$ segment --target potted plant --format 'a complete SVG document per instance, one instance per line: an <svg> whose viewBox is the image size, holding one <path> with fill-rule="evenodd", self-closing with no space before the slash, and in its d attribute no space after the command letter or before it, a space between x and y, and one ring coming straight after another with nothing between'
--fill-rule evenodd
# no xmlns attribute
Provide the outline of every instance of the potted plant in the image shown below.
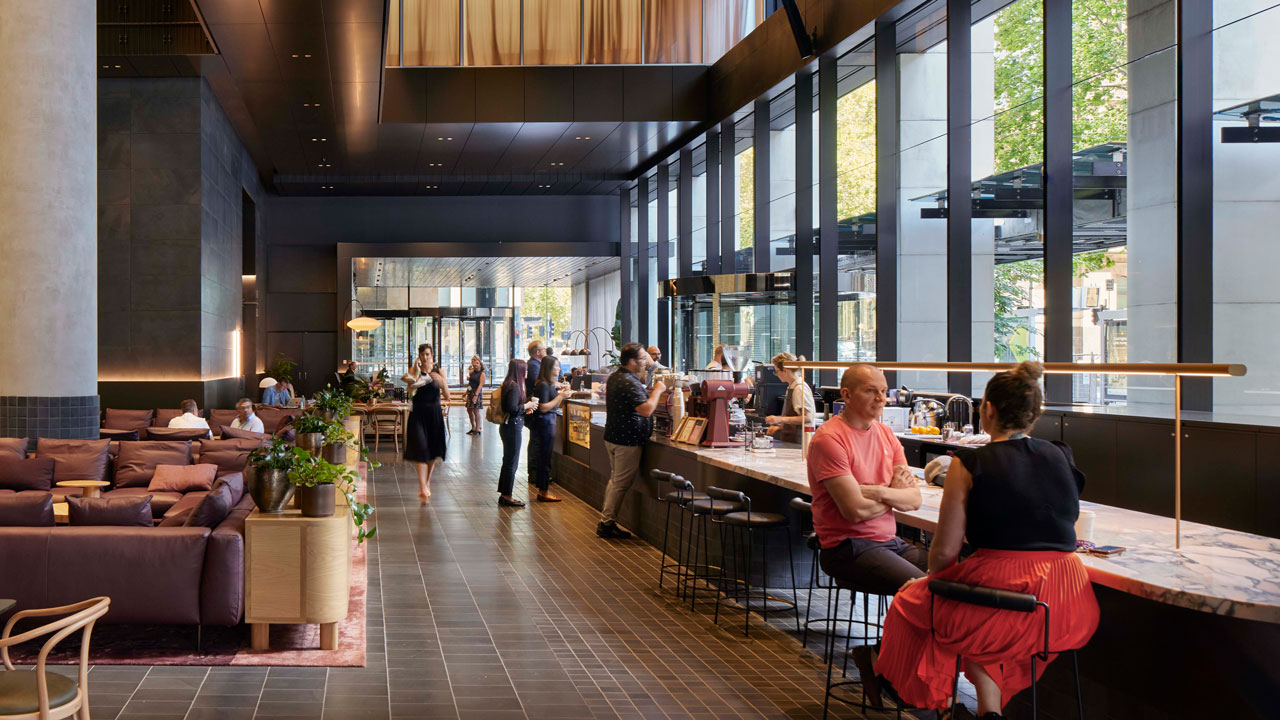
<svg viewBox="0 0 1280 720"><path fill-rule="evenodd" d="M334 423L316 414L303 414L293 422L295 433L295 443L297 447L316 456L320 456L325 440L325 435Z"/></svg>
<svg viewBox="0 0 1280 720"><path fill-rule="evenodd" d="M353 400L342 388L335 388L329 385L325 388L316 392L313 400L316 408L326 420L335 420L341 423L351 414Z"/></svg>
<svg viewBox="0 0 1280 720"><path fill-rule="evenodd" d="M359 502L356 497L359 475L354 470L330 463L295 447L294 452L294 465L288 472L289 482L298 487L299 504L303 517L325 517L333 515L337 501L337 492L341 492L357 531L356 536L358 544L372 537L377 529L367 523L374 510L370 504Z"/></svg>
<svg viewBox="0 0 1280 720"><path fill-rule="evenodd" d="M271 367L267 369L265 375L282 382L292 382L292 373L296 367L296 363L290 358L282 353L278 353Z"/></svg>
<svg viewBox="0 0 1280 720"><path fill-rule="evenodd" d="M295 458L294 449L289 443L280 438L274 438L265 445L250 452L244 472L247 489L261 513L281 513L292 497L295 487L289 480L288 473L293 467Z"/></svg>

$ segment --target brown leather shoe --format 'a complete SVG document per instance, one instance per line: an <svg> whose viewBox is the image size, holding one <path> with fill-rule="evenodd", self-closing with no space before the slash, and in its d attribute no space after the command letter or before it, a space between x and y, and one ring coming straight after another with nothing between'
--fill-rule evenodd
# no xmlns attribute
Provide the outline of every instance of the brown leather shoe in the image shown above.
<svg viewBox="0 0 1280 720"><path fill-rule="evenodd" d="M878 710L883 708L879 678L874 673L875 656L873 646L862 645L852 648L850 655L858 669L863 688L865 698L868 706Z"/></svg>
<svg viewBox="0 0 1280 720"><path fill-rule="evenodd" d="M539 493L536 498L538 502L561 502L562 498L552 495L549 493Z"/></svg>

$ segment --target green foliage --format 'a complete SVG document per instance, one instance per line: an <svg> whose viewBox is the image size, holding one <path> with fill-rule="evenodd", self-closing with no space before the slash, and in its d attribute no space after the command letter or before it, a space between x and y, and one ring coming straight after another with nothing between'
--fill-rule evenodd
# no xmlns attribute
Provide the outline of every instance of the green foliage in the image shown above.
<svg viewBox="0 0 1280 720"><path fill-rule="evenodd" d="M295 362L283 353L278 353L273 363L267 370L265 374L279 381L285 381L292 382L292 374L297 366Z"/></svg>
<svg viewBox="0 0 1280 720"><path fill-rule="evenodd" d="M293 465L288 474L289 481L297 486L310 487L326 484L335 485L337 491L342 493L350 511L353 523L357 529L357 542L362 543L374 535L377 529L367 524L374 510L370 504L358 502L357 497L359 475L356 471L341 465L332 464L301 449L295 448L293 452Z"/></svg>
<svg viewBox="0 0 1280 720"><path fill-rule="evenodd" d="M330 414L336 418L345 418L350 415L353 402L352 397L342 388L336 388L331 385L327 385L324 389L317 391L313 398L314 404L319 411Z"/></svg>
<svg viewBox="0 0 1280 720"><path fill-rule="evenodd" d="M755 195L754 176L755 155L753 146L738 154L736 159L738 175L738 198L737 202L738 220L738 249L754 248L754 211L757 200ZM769 197L758 198L759 203L768 203Z"/></svg>
<svg viewBox="0 0 1280 720"><path fill-rule="evenodd" d="M555 326L557 334L570 329L571 317L571 288L561 287L527 287L523 289L522 314L528 316L536 314L545 319L549 318ZM541 340L549 345L553 339L548 334L548 328L544 326L543 334L530 337L529 340Z"/></svg>
<svg viewBox="0 0 1280 720"><path fill-rule="evenodd" d="M994 279L994 311L995 360L1018 361L1037 358L1039 354L1033 346L1032 339L1036 330L1014 314L1017 309L1031 307L1031 286L1044 284L1044 265L1042 260L1028 260L996 265ZM1071 257L1073 278L1082 278L1090 273L1114 267L1117 262L1106 250L1075 254Z"/></svg>
<svg viewBox="0 0 1280 720"><path fill-rule="evenodd" d="M247 460L248 464L264 469L279 470L288 470L292 468L294 459L293 445L281 438L276 437L271 439L267 444L250 452Z"/></svg>
<svg viewBox="0 0 1280 720"><path fill-rule="evenodd" d="M837 218L842 220L873 212L876 208L876 138L875 127L876 87L873 79L841 97L837 101Z"/></svg>
<svg viewBox="0 0 1280 720"><path fill-rule="evenodd" d="M297 418L293 423L296 434L326 433L334 423L325 419L317 414L304 414Z"/></svg>

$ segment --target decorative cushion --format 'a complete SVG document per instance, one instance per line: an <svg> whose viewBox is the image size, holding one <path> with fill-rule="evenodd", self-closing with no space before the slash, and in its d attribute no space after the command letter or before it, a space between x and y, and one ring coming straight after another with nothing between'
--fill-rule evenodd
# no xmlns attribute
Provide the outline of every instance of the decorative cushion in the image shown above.
<svg viewBox="0 0 1280 720"><path fill-rule="evenodd" d="M190 441L144 441L142 442L122 442L116 461L115 484L117 488L148 487L158 465L191 465L192 445Z"/></svg>
<svg viewBox="0 0 1280 720"><path fill-rule="evenodd" d="M76 440L39 438L37 448L38 456L54 459L54 483L69 480L107 480L108 456L109 440Z"/></svg>
<svg viewBox="0 0 1280 720"><path fill-rule="evenodd" d="M210 428L217 428L221 426L230 426L234 420L238 417L238 413L235 409L230 410L222 409L212 409L207 412Z"/></svg>
<svg viewBox="0 0 1280 720"><path fill-rule="evenodd" d="M151 427L167 428L171 420L184 414L180 409L157 409L151 424Z"/></svg>
<svg viewBox="0 0 1280 720"><path fill-rule="evenodd" d="M203 492L183 494L167 492L157 493L149 493L146 487L134 487L112 490L104 493L104 497L113 498L126 497L137 499L147 496L151 496L151 506L153 517L159 518L166 514L173 507L187 498L195 496L204 496Z"/></svg>
<svg viewBox="0 0 1280 720"><path fill-rule="evenodd" d="M15 491L31 490L47 492L51 490L54 476L54 460L46 457L19 459L0 454L0 489L7 489Z"/></svg>
<svg viewBox="0 0 1280 720"><path fill-rule="evenodd" d="M240 438L225 438L220 440L207 440L200 442L198 462L217 465L220 473L242 471L246 464L248 455L253 449L263 446L263 442L256 439Z"/></svg>
<svg viewBox="0 0 1280 720"><path fill-rule="evenodd" d="M210 436L210 430L203 428L181 428L153 427L147 429L147 436L149 440L179 441L181 440L192 441L205 439Z"/></svg>
<svg viewBox="0 0 1280 720"><path fill-rule="evenodd" d="M5 437L0 439L0 457L9 456L13 456L20 459L26 457L28 442L28 438L11 438Z"/></svg>
<svg viewBox="0 0 1280 720"><path fill-rule="evenodd" d="M136 497L117 497L83 498L75 496L67 496L69 525L74 526L135 526L152 527L154 523L151 506L151 495Z"/></svg>
<svg viewBox="0 0 1280 720"><path fill-rule="evenodd" d="M157 526L160 527L183 527L193 511L193 509L187 509L175 514L165 516Z"/></svg>
<svg viewBox="0 0 1280 720"><path fill-rule="evenodd" d="M183 526L192 527L202 527L215 528L222 523L232 508L232 489L224 483L208 493L187 519Z"/></svg>
<svg viewBox="0 0 1280 720"><path fill-rule="evenodd" d="M150 409L142 410L133 410L109 408L105 410L102 428L116 430L141 430L146 428L151 424L155 411Z"/></svg>
<svg viewBox="0 0 1280 720"><path fill-rule="evenodd" d="M20 493L0 495L0 527L47 527L55 525L51 493L43 493Z"/></svg>
<svg viewBox="0 0 1280 720"><path fill-rule="evenodd" d="M153 475L148 485L148 492L172 492L185 493L194 491L209 490L214 482L217 466L210 464L186 465L175 465L161 464L156 467Z"/></svg>
<svg viewBox="0 0 1280 720"><path fill-rule="evenodd" d="M258 417L263 423L265 432L274 434L278 428L289 423L292 419L297 410L293 409L278 408L270 406L262 406L255 411Z"/></svg>
<svg viewBox="0 0 1280 720"><path fill-rule="evenodd" d="M233 439L245 439L256 440L260 443L270 440L272 436L267 433L260 433L242 429L233 428L228 425L219 427L222 440Z"/></svg>
<svg viewBox="0 0 1280 720"><path fill-rule="evenodd" d="M138 430L120 430L105 428L100 428L100 439L106 439L119 442L124 441L136 441L140 440L142 431Z"/></svg>
<svg viewBox="0 0 1280 720"><path fill-rule="evenodd" d="M225 485L231 489L231 506L235 507L244 496L245 488L245 481L242 473L238 472L234 472L219 476L214 485L214 490L217 490L219 485Z"/></svg>

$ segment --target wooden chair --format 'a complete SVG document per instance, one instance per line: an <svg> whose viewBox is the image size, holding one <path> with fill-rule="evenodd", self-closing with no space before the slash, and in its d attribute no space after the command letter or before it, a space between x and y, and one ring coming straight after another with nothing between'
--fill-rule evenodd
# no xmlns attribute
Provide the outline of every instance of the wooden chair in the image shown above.
<svg viewBox="0 0 1280 720"><path fill-rule="evenodd" d="M368 429L372 432L375 445L375 451L379 449L381 436L388 433L393 436L396 452L400 453L400 439L404 432L404 425L401 413L396 408L384 408L374 407L368 413Z"/></svg>
<svg viewBox="0 0 1280 720"><path fill-rule="evenodd" d="M452 404L451 402L442 403L442 416L447 436L451 438L451 430L449 421L450 411Z"/></svg>
<svg viewBox="0 0 1280 720"><path fill-rule="evenodd" d="M87 679L90 638L94 623L108 611L110 601L109 597L97 597L78 603L54 608L34 609L17 612L8 620L0 637L0 658L5 669L0 675L0 716L1 720L54 720L75 716L81 720L90 720ZM77 630L82 630L78 680L56 673L46 673L46 658L57 644ZM50 633L54 635L42 645L34 670L16 670L10 659L8 648ZM64 614L62 618L14 636L10 633L18 620L30 617L44 617Z"/></svg>

